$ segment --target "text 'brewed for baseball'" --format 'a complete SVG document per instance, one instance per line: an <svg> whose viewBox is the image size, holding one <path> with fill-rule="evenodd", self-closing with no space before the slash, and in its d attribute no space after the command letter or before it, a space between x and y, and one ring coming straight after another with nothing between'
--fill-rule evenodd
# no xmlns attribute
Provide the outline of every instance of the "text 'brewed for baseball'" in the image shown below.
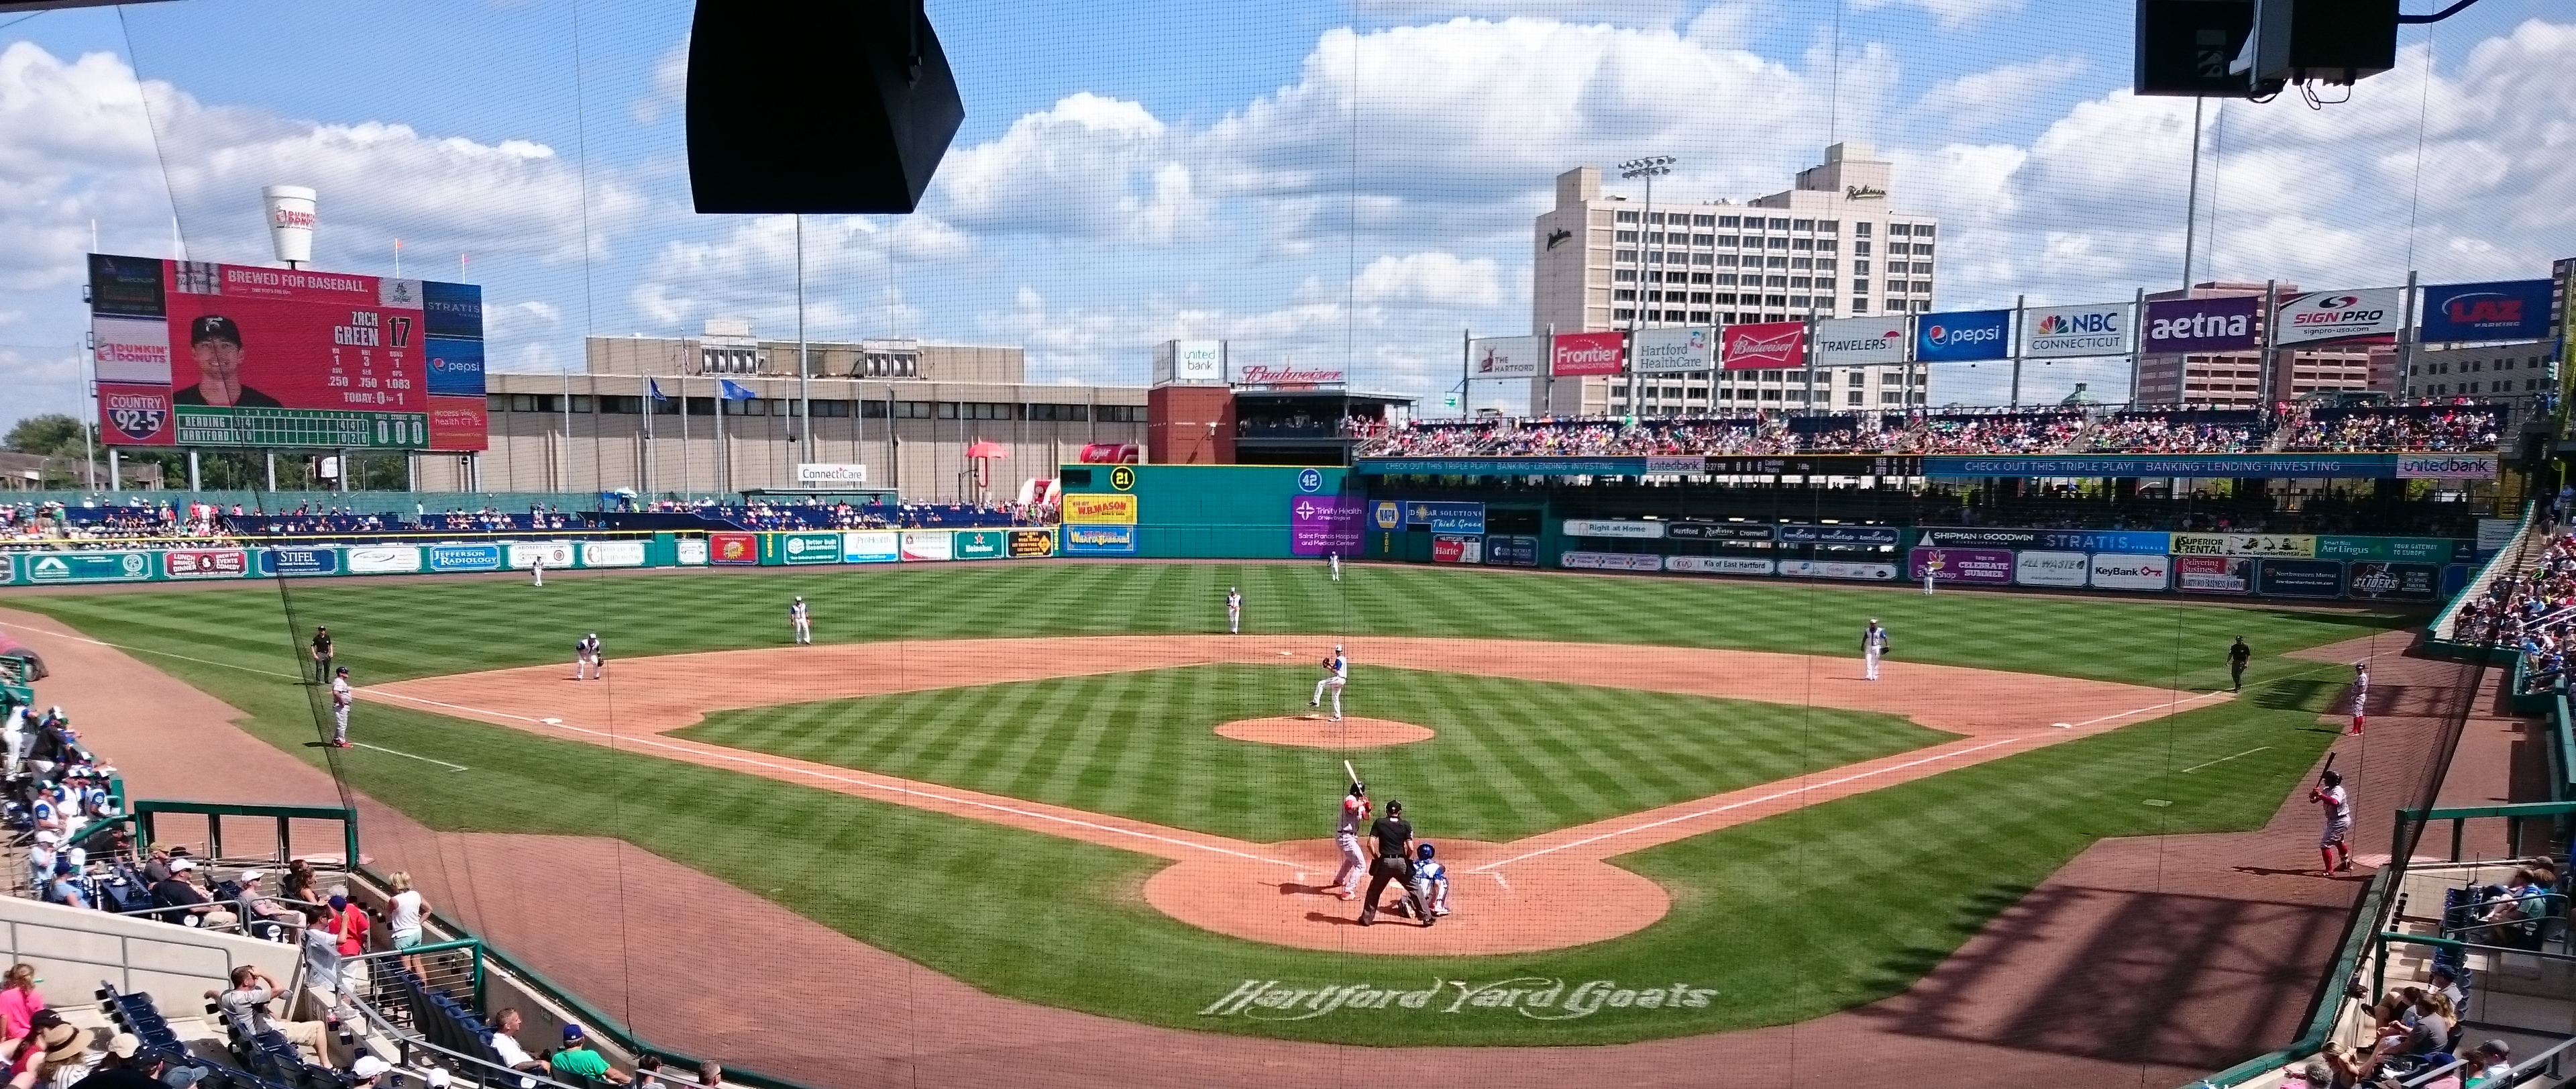
<svg viewBox="0 0 2576 1089"><path fill-rule="evenodd" d="M1591 1016L1606 1009L1704 1009L1719 991L1679 982L1652 988L1624 987L1612 980L1591 980L1569 989L1566 980L1543 977L1519 977L1489 983L1436 979L1422 990L1362 983L1299 987L1275 981L1249 980L1200 1011L1200 1016L1238 1016L1256 1020L1294 1021L1316 1018L1339 1011L1399 1008L1445 1014L1508 1010L1538 1020L1573 1020Z"/></svg>

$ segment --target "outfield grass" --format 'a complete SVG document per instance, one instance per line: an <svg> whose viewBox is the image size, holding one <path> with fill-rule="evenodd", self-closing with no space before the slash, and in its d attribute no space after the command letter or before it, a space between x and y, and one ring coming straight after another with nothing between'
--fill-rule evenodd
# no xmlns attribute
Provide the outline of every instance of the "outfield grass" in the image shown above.
<svg viewBox="0 0 2576 1089"><path fill-rule="evenodd" d="M2277 653L2396 626L2393 617L1962 594L1945 595L1355 567L1338 592L1310 568L1142 564L962 567L823 575L563 580L541 592L505 583L296 586L293 629L329 622L364 680L559 660L571 633L598 628L621 654L783 643L786 595L813 598L823 638L1206 630L1226 584L1245 585L1252 626L1266 630L1606 639L1844 653L1860 616L1886 617L1910 659L2146 682L2212 683L2225 636L2247 634L2257 649L2255 698L2199 710L1665 845L1616 860L1665 884L1675 904L1668 918L1624 939L1509 957L1406 959L1289 950L1226 938L1177 923L1144 905L1135 890L1159 861L1028 832L399 708L363 704L357 729L371 743L473 767L452 775L386 753L316 749L315 690L243 669L294 672L287 615L273 591L14 597L7 604L56 615L96 638L161 652L155 663L247 713L246 729L436 829L616 836L989 992L1180 1028L1371 1044L1604 1043L1797 1021L1897 992L2029 887L2100 836L2219 831L2259 826L2331 738L2313 725L2332 689ZM1278 1021L1200 1013L1249 979L1303 988L1362 983L1423 990L1439 979L1489 982L1522 977L1717 992L1686 1008L1609 1007L1557 1022L1447 1003ZM2262 750L2182 776L2177 769L2258 748Z"/></svg>
<svg viewBox="0 0 2576 1089"><path fill-rule="evenodd" d="M1220 722L1303 709L1314 674L1312 667L1211 665L931 691L722 712L677 735L714 744L883 773L1261 842L1328 836L1345 781L1344 757L1354 757L1381 797L1400 797L1424 834L1498 842L1939 743L1954 736L1887 714L1385 668L1367 671L1367 714L1432 728L1434 740L1351 753L1243 742L1212 733Z"/></svg>

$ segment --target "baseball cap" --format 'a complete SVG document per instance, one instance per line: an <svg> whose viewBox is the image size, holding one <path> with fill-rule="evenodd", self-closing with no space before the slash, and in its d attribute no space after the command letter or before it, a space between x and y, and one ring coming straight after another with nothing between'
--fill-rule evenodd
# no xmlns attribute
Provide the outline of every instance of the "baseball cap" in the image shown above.
<svg viewBox="0 0 2576 1089"><path fill-rule="evenodd" d="M139 1038L132 1033L120 1032L111 1038L106 1048L108 1053L119 1058L132 1059L141 1045Z"/></svg>
<svg viewBox="0 0 2576 1089"><path fill-rule="evenodd" d="M371 1054L358 1057L351 1067L351 1073L361 1079L377 1077L391 1070L391 1064L382 1058Z"/></svg>
<svg viewBox="0 0 2576 1089"><path fill-rule="evenodd" d="M563 1027L562 1034L563 1040L567 1043L583 1039L585 1034L581 1025L576 1022L567 1024Z"/></svg>
<svg viewBox="0 0 2576 1089"><path fill-rule="evenodd" d="M162 1072L161 1081L171 1089L185 1089L196 1084L208 1071L202 1067L178 1064L174 1059L173 1064Z"/></svg>
<svg viewBox="0 0 2576 1089"><path fill-rule="evenodd" d="M190 345L212 340L228 341L238 347L244 342L237 324L233 319L220 315L203 315L191 322Z"/></svg>
<svg viewBox="0 0 2576 1089"><path fill-rule="evenodd" d="M185 858L181 858L172 862L169 868L174 873L191 871L196 868L196 864L191 860Z"/></svg>

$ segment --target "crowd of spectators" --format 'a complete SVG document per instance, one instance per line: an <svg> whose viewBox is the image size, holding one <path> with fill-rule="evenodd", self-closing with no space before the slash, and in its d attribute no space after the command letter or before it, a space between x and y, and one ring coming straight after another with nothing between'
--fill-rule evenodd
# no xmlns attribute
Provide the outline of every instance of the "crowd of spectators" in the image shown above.
<svg viewBox="0 0 2576 1089"><path fill-rule="evenodd" d="M858 504L815 501L762 502L740 505L659 501L646 506L646 512L690 514L752 530L789 530L977 528L1054 525L1059 507L1048 502Z"/></svg>
<svg viewBox="0 0 2576 1089"><path fill-rule="evenodd" d="M2064 450L2085 425L2085 417L2076 412L2044 413L1956 414L1933 415L1921 418L1900 447L1907 452L1938 454L1992 453L2040 453Z"/></svg>
<svg viewBox="0 0 2576 1089"><path fill-rule="evenodd" d="M182 539L222 542L230 537L218 508L210 504L153 503L137 497L120 504L71 506L57 501L0 506L0 549L14 550L51 549L100 549L120 547L139 540Z"/></svg>
<svg viewBox="0 0 2576 1089"><path fill-rule="evenodd" d="M2503 413L2498 407L2463 403L2358 407L2322 407L2304 411L2285 409L2286 450L2329 452L2397 450L2431 452L2489 452L2497 450L2503 428Z"/></svg>
<svg viewBox="0 0 2576 1089"><path fill-rule="evenodd" d="M2272 430L2250 409L2237 418L2212 419L2202 414L2124 413L2097 423L2082 436L2084 449L2090 452L2219 454L2262 451Z"/></svg>

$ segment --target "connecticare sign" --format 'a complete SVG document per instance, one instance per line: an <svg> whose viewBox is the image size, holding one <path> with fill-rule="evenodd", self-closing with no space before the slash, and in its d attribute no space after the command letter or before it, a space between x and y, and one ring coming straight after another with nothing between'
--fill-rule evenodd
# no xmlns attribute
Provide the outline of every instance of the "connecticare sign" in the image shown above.
<svg viewBox="0 0 2576 1089"><path fill-rule="evenodd" d="M1344 1011L1402 1009L1438 1015L1509 1011L1536 1020L1563 1021L1587 1018L1608 1010L1660 1011L1706 1008L1718 990L1680 982L1653 987L1629 987L1612 980L1592 980L1578 984L1552 977L1517 977L1487 983L1439 978L1420 988L1359 983L1300 986L1251 978L1198 1012L1202 1017L1240 1017L1252 1020L1289 1021L1316 1019Z"/></svg>

